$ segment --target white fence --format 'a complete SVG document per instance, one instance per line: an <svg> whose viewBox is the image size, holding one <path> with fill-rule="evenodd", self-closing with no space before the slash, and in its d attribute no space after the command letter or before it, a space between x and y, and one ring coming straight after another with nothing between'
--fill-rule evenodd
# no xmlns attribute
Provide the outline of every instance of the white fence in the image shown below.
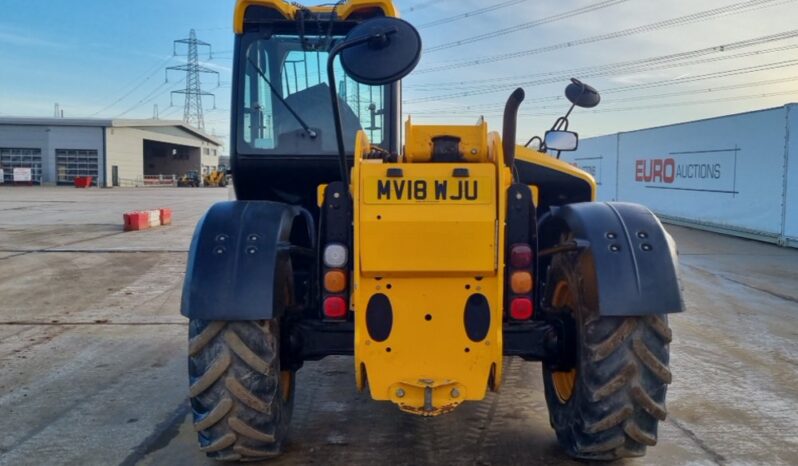
<svg viewBox="0 0 798 466"><path fill-rule="evenodd" d="M120 178L119 183L120 187L172 187L177 186L177 182L178 178L177 175L146 175L142 177L132 178Z"/></svg>
<svg viewBox="0 0 798 466"><path fill-rule="evenodd" d="M563 154L562 158L593 174L599 184L598 199L637 202L648 206L665 220L798 247L798 105L791 104L784 107L580 140L579 151Z"/></svg>

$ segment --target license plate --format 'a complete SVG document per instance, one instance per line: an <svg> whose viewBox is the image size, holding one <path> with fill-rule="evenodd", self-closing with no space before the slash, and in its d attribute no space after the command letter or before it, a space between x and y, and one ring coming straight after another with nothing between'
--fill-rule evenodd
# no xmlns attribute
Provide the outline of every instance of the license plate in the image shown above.
<svg viewBox="0 0 798 466"><path fill-rule="evenodd" d="M445 203L478 204L490 203L492 199L492 185L490 177L480 177L476 176L465 178L445 177L441 178L429 177L406 178L366 177L364 181L364 198L366 203Z"/></svg>

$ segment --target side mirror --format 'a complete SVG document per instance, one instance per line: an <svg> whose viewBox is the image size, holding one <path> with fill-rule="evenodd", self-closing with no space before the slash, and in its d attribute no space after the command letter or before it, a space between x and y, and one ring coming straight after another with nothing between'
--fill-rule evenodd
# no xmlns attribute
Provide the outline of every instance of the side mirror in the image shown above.
<svg viewBox="0 0 798 466"><path fill-rule="evenodd" d="M600 94L596 89L572 77L571 83L566 87L565 92L566 97L573 105L585 108L592 108L596 106L600 103Z"/></svg>
<svg viewBox="0 0 798 466"><path fill-rule="evenodd" d="M390 17L382 17L369 20L357 25L349 32L344 40L335 44L330 51L327 60L327 70L337 141L341 179L345 186L349 186L349 172L343 137L343 131L336 85L334 63L335 58L340 55L343 69L351 78L360 83L370 85L385 85L400 80L412 71L419 62L421 50L421 39L417 30L405 21Z"/></svg>
<svg viewBox="0 0 798 466"><path fill-rule="evenodd" d="M360 83L370 85L383 85L392 83L400 80L411 72L419 62L422 45L419 33L411 24L401 19L390 17L381 17L366 21L354 27L345 38L342 44L353 44L344 48L340 53L343 69L351 78Z"/></svg>
<svg viewBox="0 0 798 466"><path fill-rule="evenodd" d="M546 132L544 139L545 149L559 151L575 151L578 146L578 134L574 132L555 130L551 130Z"/></svg>

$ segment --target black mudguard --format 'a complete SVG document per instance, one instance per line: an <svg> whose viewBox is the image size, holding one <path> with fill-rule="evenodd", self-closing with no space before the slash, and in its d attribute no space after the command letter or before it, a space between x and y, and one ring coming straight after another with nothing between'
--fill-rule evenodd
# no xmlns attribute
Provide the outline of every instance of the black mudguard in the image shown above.
<svg viewBox="0 0 798 466"><path fill-rule="evenodd" d="M291 259L291 231L295 223L311 230L313 223L310 214L301 208L281 203L264 201L231 201L214 204L198 223L190 247L181 303L181 314L192 319L215 320L259 320L280 317L293 291ZM297 216L306 216L303 222L294 222ZM313 231L302 233L313 238Z"/></svg>
<svg viewBox="0 0 798 466"><path fill-rule="evenodd" d="M684 311L684 306L678 279L678 264L675 244L658 219L648 208L638 204L614 202L583 202L552 208L551 214L542 219L541 230L541 250L555 246L564 228L572 232L578 246L591 256L595 269L600 314L606 316L627 316L674 313Z"/></svg>

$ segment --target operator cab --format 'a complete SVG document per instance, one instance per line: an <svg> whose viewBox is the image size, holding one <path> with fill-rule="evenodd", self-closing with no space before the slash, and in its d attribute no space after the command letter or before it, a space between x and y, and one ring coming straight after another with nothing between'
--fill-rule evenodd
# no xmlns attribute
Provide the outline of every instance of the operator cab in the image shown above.
<svg viewBox="0 0 798 466"><path fill-rule="evenodd" d="M370 18L392 15L396 12L373 7L351 11L347 8L305 9L285 4L278 9L259 5L246 7L242 30L236 36L233 82L233 112L231 138L232 154L231 162L236 193L238 200L269 200L302 206L316 213L316 186L339 180L338 151L326 65L330 50L345 37L353 27ZM372 86L354 81L343 70L339 59L335 61L337 94L347 157L351 165L357 131L364 130L373 145L389 153L397 153L400 121L398 106L399 83Z"/></svg>

